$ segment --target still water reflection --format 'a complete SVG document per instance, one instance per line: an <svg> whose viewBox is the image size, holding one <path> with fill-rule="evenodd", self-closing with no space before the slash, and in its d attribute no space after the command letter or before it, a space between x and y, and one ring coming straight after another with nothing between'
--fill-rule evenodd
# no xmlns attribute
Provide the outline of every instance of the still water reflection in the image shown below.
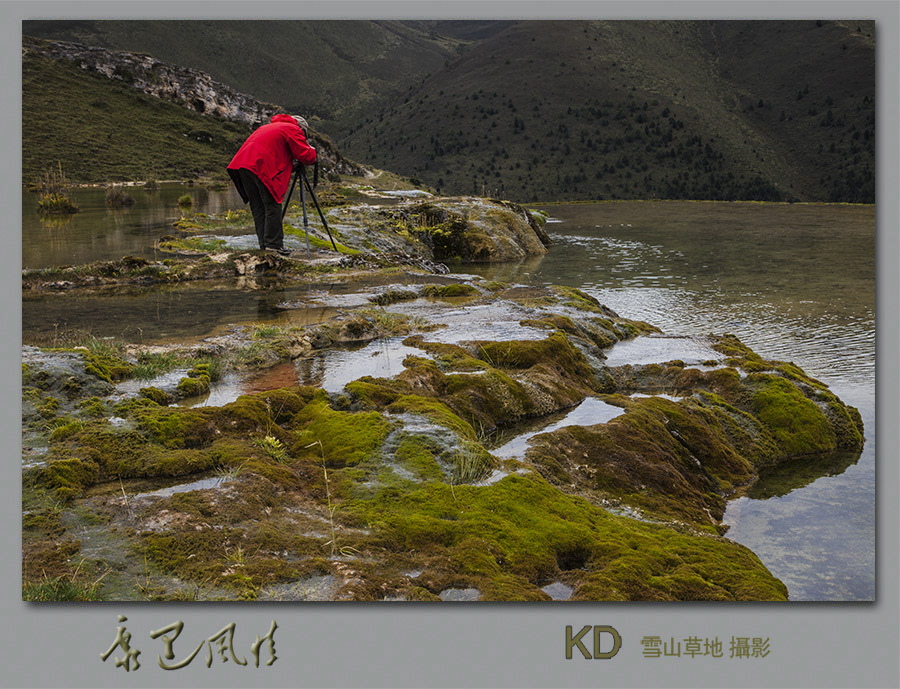
<svg viewBox="0 0 900 689"><path fill-rule="evenodd" d="M99 260L117 260L128 254L152 258L154 241L173 232L173 223L190 210L214 214L243 205L232 184L214 189L165 182L157 190L149 191L140 186L124 188L136 203L123 209L106 208L104 188L79 188L70 195L80 212L64 216L41 216L36 213L37 194L24 190L22 196L22 265L23 269L68 265L78 265ZM184 211L177 203L183 194L191 197L192 205Z"/></svg>

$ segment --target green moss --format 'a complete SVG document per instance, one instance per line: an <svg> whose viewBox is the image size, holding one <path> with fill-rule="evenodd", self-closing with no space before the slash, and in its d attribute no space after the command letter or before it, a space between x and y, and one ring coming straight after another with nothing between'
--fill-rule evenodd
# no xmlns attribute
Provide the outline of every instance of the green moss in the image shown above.
<svg viewBox="0 0 900 689"><path fill-rule="evenodd" d="M38 408L37 411L39 415L47 419L54 417L59 409L59 401L53 397L47 397Z"/></svg>
<svg viewBox="0 0 900 689"><path fill-rule="evenodd" d="M391 289L372 296L367 300L379 306L386 306L401 301L413 300L419 297L418 292L411 290L405 290Z"/></svg>
<svg viewBox="0 0 900 689"><path fill-rule="evenodd" d="M525 386L499 370L490 369L483 373L476 375L450 374L445 377L445 395L441 398L453 411L475 427L491 430L502 424L510 423L533 414L537 408Z"/></svg>
<svg viewBox="0 0 900 689"><path fill-rule="evenodd" d="M208 530L189 531L177 533L147 534L142 540L142 549L148 558L155 562L163 571L177 575L181 578L198 580L245 591L252 594L255 588L252 582L247 580L235 567L229 568L226 562L226 554L229 549L233 552L241 542L241 533L232 529Z"/></svg>
<svg viewBox="0 0 900 689"><path fill-rule="evenodd" d="M128 377L132 373L134 366L118 357L88 352L84 354L85 366L85 371L109 383Z"/></svg>
<svg viewBox="0 0 900 689"><path fill-rule="evenodd" d="M76 404L76 408L80 411L83 416L94 418L98 418L106 416L108 412L107 405L101 398L95 396L81 401Z"/></svg>
<svg viewBox="0 0 900 689"><path fill-rule="evenodd" d="M185 397L193 397L203 395L209 392L210 388L210 384L213 379L213 372L217 370L217 365L210 362L202 362L194 365L187 373L186 377L182 378L177 385L177 389L180 394Z"/></svg>
<svg viewBox="0 0 900 689"><path fill-rule="evenodd" d="M480 284L482 287L492 293L499 293L504 291L510 288L512 284L505 282L493 280L490 280Z"/></svg>
<svg viewBox="0 0 900 689"><path fill-rule="evenodd" d="M22 515L22 528L23 536L27 538L41 537L42 538L58 538L64 534L65 530L61 518L63 512L59 509L41 508Z"/></svg>
<svg viewBox="0 0 900 689"><path fill-rule="evenodd" d="M747 384L755 388L750 401L752 411L766 427L773 432L783 454L790 456L830 451L837 447L836 435L828 420L815 403L808 399L790 382L779 376L759 373L748 375Z"/></svg>
<svg viewBox="0 0 900 689"><path fill-rule="evenodd" d="M598 300L579 289L575 288L560 286L552 286L551 291L563 298L565 305L584 311L595 313L606 313Z"/></svg>
<svg viewBox="0 0 900 689"><path fill-rule="evenodd" d="M414 586L407 590L406 595L407 599L411 601L430 602L439 602L441 601L440 597L423 588L418 586Z"/></svg>
<svg viewBox="0 0 900 689"><path fill-rule="evenodd" d="M391 404L402 395L409 392L408 386L398 382L385 379L377 379L366 376L349 383L345 386L345 390L354 402L366 409L381 409Z"/></svg>
<svg viewBox="0 0 900 689"><path fill-rule="evenodd" d="M720 493L750 480L755 472L748 458L739 455L723 427L724 411L702 407L692 400L677 403L661 398L645 398L628 403L627 412L610 423L589 427L571 426L534 438L527 456L548 477L565 485L576 484L581 490L597 491L604 496L630 505L658 518L688 522L701 529L712 530L724 511L725 500Z"/></svg>
<svg viewBox="0 0 900 689"><path fill-rule="evenodd" d="M201 375L191 376L189 375L181 379L177 385L177 389L180 394L185 397L194 397L203 395L209 392L210 388L210 378L206 375Z"/></svg>
<svg viewBox="0 0 900 689"><path fill-rule="evenodd" d="M336 247L338 253L349 255L360 254L360 250L343 245L335 239L333 247L331 239L322 239L310 233L308 236L310 246L315 248L332 250ZM288 224L284 224L284 230L285 234L301 237L305 239L305 231L301 228L296 228Z"/></svg>
<svg viewBox="0 0 900 689"><path fill-rule="evenodd" d="M442 298L467 297L480 295L480 291L475 287L471 285L463 283L456 283L445 285L427 285L422 294L427 297Z"/></svg>
<svg viewBox="0 0 900 689"><path fill-rule="evenodd" d="M498 368L526 369L548 361L580 379L589 379L593 377L593 370L579 350L572 345L564 334L557 332L542 340L531 340L479 343L477 351L477 357Z"/></svg>
<svg viewBox="0 0 900 689"><path fill-rule="evenodd" d="M394 458L400 466L411 472L421 480L443 480L443 473L436 459L434 447L423 436L415 435L405 435L400 442L394 453Z"/></svg>
<svg viewBox="0 0 900 689"><path fill-rule="evenodd" d="M376 543L392 552L417 552L430 554L433 562L445 562L443 569L435 565L426 588L434 594L446 586L472 586L482 590L484 600L547 599L538 589L540 582L552 581L566 571L579 582L577 598L605 600L701 599L704 592L715 598L784 600L786 590L747 549L721 538L692 536L669 529L609 515L581 498L563 494L539 478L510 476L491 486L477 488L429 483L403 494L387 490L369 500L357 500L345 506L348 514L374 528Z"/></svg>
<svg viewBox="0 0 900 689"><path fill-rule="evenodd" d="M456 256L464 256L468 258L479 258L472 254L472 232L465 217L459 213L428 203L423 203L415 206L407 211L403 211L395 221L395 231L416 237L432 248L434 260L443 260Z"/></svg>
<svg viewBox="0 0 900 689"><path fill-rule="evenodd" d="M171 395L155 387L151 387L141 388L138 394L142 397L152 401L161 406L166 406L170 404L174 401Z"/></svg>
<svg viewBox="0 0 900 689"><path fill-rule="evenodd" d="M58 499L68 500L81 494L85 488L93 484L97 480L99 473L98 465L94 461L75 458L69 458L49 462L36 471L34 479L36 485L51 491Z"/></svg>
<svg viewBox="0 0 900 689"><path fill-rule="evenodd" d="M426 342L421 334L405 338L403 345L416 347L432 355L444 370L467 371L476 371L488 369L486 364L472 356L464 347L454 344Z"/></svg>
<svg viewBox="0 0 900 689"><path fill-rule="evenodd" d="M74 435L85 427L85 422L79 418L66 421L64 419L62 424L54 427L50 434L50 442L56 442L61 441Z"/></svg>
<svg viewBox="0 0 900 689"><path fill-rule="evenodd" d="M349 466L354 466L371 458L389 432L391 424L379 414L375 412L343 412L331 410L324 392L293 416L292 424L298 434L298 439L293 449L297 455L317 456L320 448L330 468ZM313 444L319 444L314 452L308 447Z"/></svg>
<svg viewBox="0 0 900 689"><path fill-rule="evenodd" d="M522 326L548 329L553 330L561 330L567 333L580 336L581 332L571 318L562 315L552 314L536 319L526 319L520 322Z"/></svg>

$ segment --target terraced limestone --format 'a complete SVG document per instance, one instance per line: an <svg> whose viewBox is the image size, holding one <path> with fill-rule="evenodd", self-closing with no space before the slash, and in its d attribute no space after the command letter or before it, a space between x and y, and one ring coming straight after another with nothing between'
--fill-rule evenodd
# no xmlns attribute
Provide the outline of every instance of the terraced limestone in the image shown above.
<svg viewBox="0 0 900 689"><path fill-rule="evenodd" d="M27 349L22 363L25 448L23 542L26 597L36 597L52 582L102 582L89 596L115 599L546 600L785 600L788 592L750 550L727 539L721 520L727 498L751 488L761 467L803 465L862 444L860 415L790 363L765 361L730 335L704 342L710 360L630 364L606 359L616 343L660 335L651 325L622 318L579 290L524 288L470 280L460 287L428 290L427 281L408 278L392 290L406 295L377 306L388 287L365 287L373 300L356 300L323 325L285 329L241 328L201 344L153 349L132 345L117 351ZM301 383L303 370L326 369L334 348L392 339L407 355L385 375L363 375L329 388ZM257 389L214 406L186 406L227 378L256 380ZM163 386L123 385L151 362L174 374ZM585 403L599 411L535 434L531 424L563 415ZM489 312L503 327L460 334L458 324ZM513 456L492 452L503 433L529 436ZM298 377L273 376L270 390L258 384L274 366L293 367Z"/></svg>

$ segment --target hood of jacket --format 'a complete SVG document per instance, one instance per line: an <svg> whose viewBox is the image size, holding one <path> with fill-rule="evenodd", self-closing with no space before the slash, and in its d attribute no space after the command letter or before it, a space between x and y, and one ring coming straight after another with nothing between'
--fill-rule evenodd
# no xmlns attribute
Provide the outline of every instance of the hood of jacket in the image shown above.
<svg viewBox="0 0 900 689"><path fill-rule="evenodd" d="M299 123L290 115L284 114L275 114L271 119L270 123L288 123L293 124L299 127Z"/></svg>

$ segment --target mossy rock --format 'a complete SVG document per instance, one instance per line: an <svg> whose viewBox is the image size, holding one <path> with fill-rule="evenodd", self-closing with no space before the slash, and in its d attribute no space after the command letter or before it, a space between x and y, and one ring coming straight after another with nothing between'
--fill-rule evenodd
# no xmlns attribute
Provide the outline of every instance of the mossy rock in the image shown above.
<svg viewBox="0 0 900 689"><path fill-rule="evenodd" d="M36 470L33 479L35 484L50 491L59 499L66 501L78 496L83 492L85 488L95 483L100 473L98 465L94 461L75 458L68 458L51 461Z"/></svg>
<svg viewBox="0 0 900 689"><path fill-rule="evenodd" d="M133 364L113 356L86 353L84 354L85 366L85 371L108 383L123 379L130 375L134 368Z"/></svg>
<svg viewBox="0 0 900 689"><path fill-rule="evenodd" d="M472 285L461 283L445 285L427 285L423 291L423 296L443 299L448 298L478 296L482 293Z"/></svg>
<svg viewBox="0 0 900 689"><path fill-rule="evenodd" d="M184 397L195 397L207 394L210 390L210 379L208 375L196 375L194 376L187 376L181 379L177 386L178 392Z"/></svg>
<svg viewBox="0 0 900 689"><path fill-rule="evenodd" d="M358 500L345 505L346 514L356 522L372 524L374 544L395 553L414 552L428 555L432 564L422 586L433 596L446 587L474 587L482 591L482 600L547 600L539 585L565 575L577 583L576 597L583 600L675 600L700 598L785 600L786 590L746 548L715 536L697 537L668 528L610 515L581 498L563 494L538 477L510 476L488 487L449 486L429 483L401 495L387 490L370 500Z"/></svg>
<svg viewBox="0 0 900 689"><path fill-rule="evenodd" d="M789 456L812 454L834 450L838 446L836 433L829 421L816 404L805 396L789 381L777 375L756 373L748 376L746 383L753 390L750 400L751 411L774 435L782 454Z"/></svg>
<svg viewBox="0 0 900 689"><path fill-rule="evenodd" d="M140 388L139 395L142 397L150 400L161 406L167 406L174 401L173 397L159 388L153 387Z"/></svg>
<svg viewBox="0 0 900 689"><path fill-rule="evenodd" d="M329 468L354 466L370 459L386 437L392 424L377 412L343 412L332 410L324 393L300 410L292 419L292 426L298 437L292 449L296 455L320 456Z"/></svg>

